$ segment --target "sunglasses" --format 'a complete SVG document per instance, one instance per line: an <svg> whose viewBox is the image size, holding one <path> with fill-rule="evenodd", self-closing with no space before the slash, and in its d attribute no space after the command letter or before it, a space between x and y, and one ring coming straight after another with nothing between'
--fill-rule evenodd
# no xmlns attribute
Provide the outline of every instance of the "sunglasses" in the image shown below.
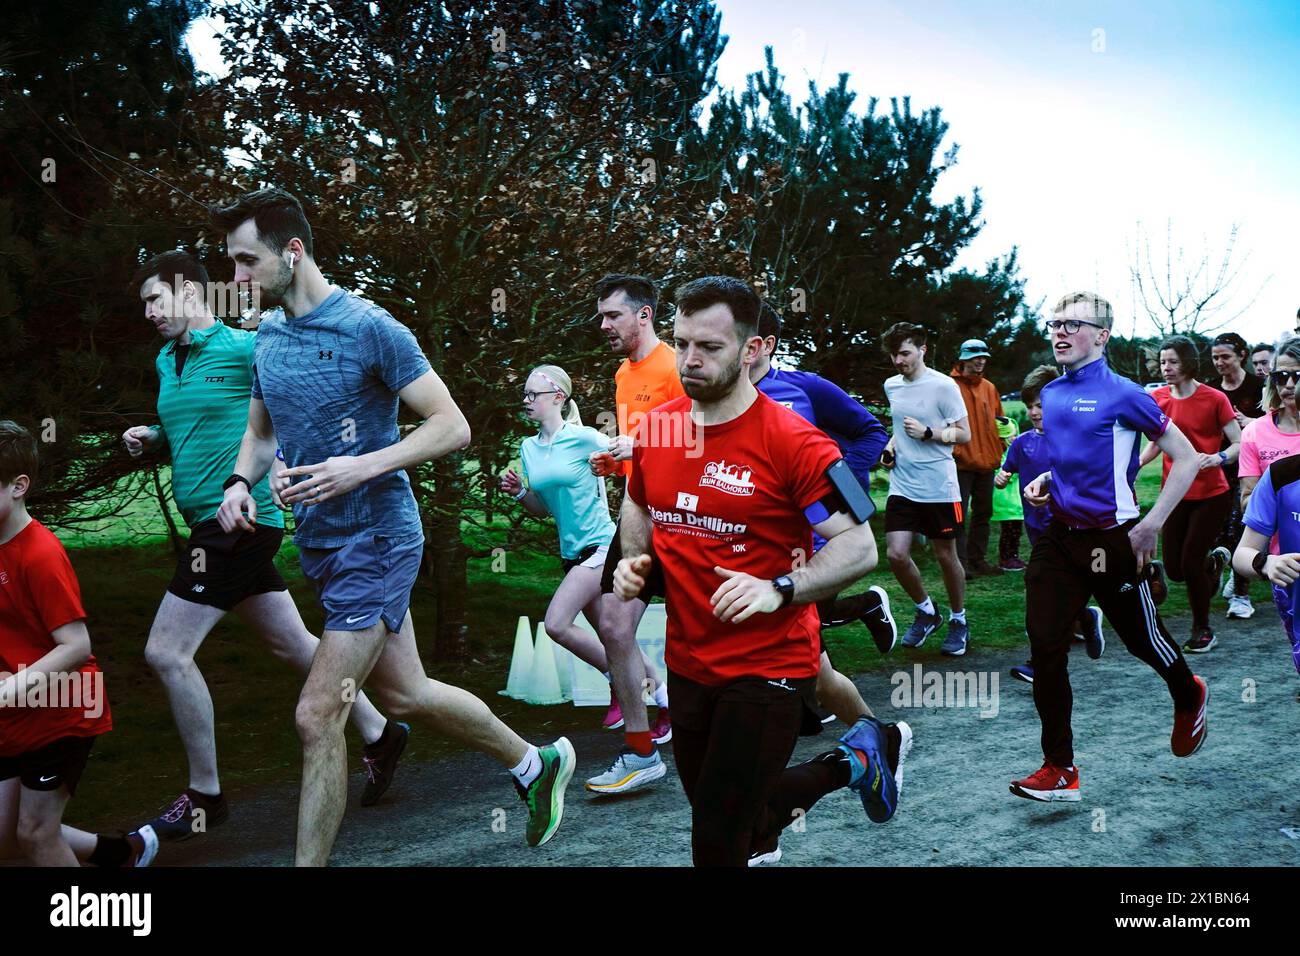
<svg viewBox="0 0 1300 956"><path fill-rule="evenodd" d="M1273 384L1277 388L1284 388L1288 383L1292 384L1300 382L1300 370L1280 370L1270 372L1270 378Z"/></svg>

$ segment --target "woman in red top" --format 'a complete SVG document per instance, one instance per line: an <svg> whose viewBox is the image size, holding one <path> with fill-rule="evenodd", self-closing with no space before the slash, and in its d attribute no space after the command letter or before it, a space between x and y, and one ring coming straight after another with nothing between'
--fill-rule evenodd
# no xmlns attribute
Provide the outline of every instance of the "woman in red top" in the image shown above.
<svg viewBox="0 0 1300 956"><path fill-rule="evenodd" d="M1168 384L1152 393L1157 404L1188 438L1199 453L1200 472L1189 490L1170 515L1162 531L1162 555L1169 578L1185 582L1193 620L1191 637L1183 646L1184 652L1201 653L1210 650L1217 640L1209 624L1209 606L1223 569L1223 555L1217 550L1211 555L1217 535L1232 509L1232 493L1222 467L1237 460L1240 444L1240 429L1233 407L1224 393L1196 381L1200 356L1194 343L1184 336L1171 336L1160 343L1159 360L1161 373ZM1142 466L1154 459L1160 450L1152 443L1141 455ZM1170 460L1165 458L1161 485L1169 474ZM1229 445L1220 450L1225 437Z"/></svg>

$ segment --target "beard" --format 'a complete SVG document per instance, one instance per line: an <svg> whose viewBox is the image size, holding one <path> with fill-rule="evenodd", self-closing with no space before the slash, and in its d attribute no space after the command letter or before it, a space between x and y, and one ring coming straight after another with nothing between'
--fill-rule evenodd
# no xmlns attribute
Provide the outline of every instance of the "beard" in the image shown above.
<svg viewBox="0 0 1300 956"><path fill-rule="evenodd" d="M743 370L743 365L738 354L736 364L729 369L724 369L717 378L704 382L682 380L682 386L687 395L694 400L708 403L721 401L732 392Z"/></svg>
<svg viewBox="0 0 1300 956"><path fill-rule="evenodd" d="M293 271L280 260L275 276L270 282L259 285L256 300L257 311L264 311L268 307L278 307L283 305L287 292L293 281Z"/></svg>

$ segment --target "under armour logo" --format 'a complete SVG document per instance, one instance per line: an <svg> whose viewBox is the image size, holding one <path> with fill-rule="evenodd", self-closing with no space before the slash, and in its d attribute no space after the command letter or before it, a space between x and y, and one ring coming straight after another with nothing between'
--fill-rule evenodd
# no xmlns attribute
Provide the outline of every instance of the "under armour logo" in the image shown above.
<svg viewBox="0 0 1300 956"><path fill-rule="evenodd" d="M318 351L318 358L321 360L332 360L333 354L333 350L322 350L324 349Z"/></svg>

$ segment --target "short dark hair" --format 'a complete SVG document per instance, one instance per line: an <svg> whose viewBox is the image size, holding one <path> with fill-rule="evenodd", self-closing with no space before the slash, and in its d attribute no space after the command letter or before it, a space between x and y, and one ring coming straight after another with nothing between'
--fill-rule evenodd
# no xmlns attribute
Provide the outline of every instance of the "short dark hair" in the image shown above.
<svg viewBox="0 0 1300 956"><path fill-rule="evenodd" d="M1199 351L1193 341L1185 335L1173 335L1167 337L1161 342L1157 351L1156 359L1158 368L1159 352L1166 350L1171 350L1175 352L1179 360L1184 375L1195 379L1199 373L1200 358Z"/></svg>
<svg viewBox="0 0 1300 956"><path fill-rule="evenodd" d="M924 347L927 343L928 334L924 327L916 324L905 322L898 322L888 328L885 332L882 340L886 352L891 356L897 354L904 342L910 340L916 347Z"/></svg>
<svg viewBox="0 0 1300 956"><path fill-rule="evenodd" d="M1251 350L1251 354L1263 351L1275 352L1275 348L1273 344L1269 343L1262 343L1254 346Z"/></svg>
<svg viewBox="0 0 1300 956"><path fill-rule="evenodd" d="M1057 378L1059 373L1057 367L1053 365L1040 365L1033 369L1026 377L1021 388L1021 401L1027 406L1035 403L1040 397L1042 389L1045 385Z"/></svg>
<svg viewBox="0 0 1300 956"><path fill-rule="evenodd" d="M165 283L171 283L179 274L183 281L193 282L201 291L205 291L210 280L206 269L195 256L182 250L174 250L155 255L146 260L135 272L131 281L131 288L137 292L145 281L156 276Z"/></svg>
<svg viewBox="0 0 1300 956"><path fill-rule="evenodd" d="M20 475L27 475L31 484L35 486L39 462L38 446L34 436L24 427L11 420L0 420L0 484L9 485Z"/></svg>
<svg viewBox="0 0 1300 956"><path fill-rule="evenodd" d="M677 289L675 297L676 310L680 313L694 313L718 304L727 306L733 316L739 341L743 342L757 335L761 300L748 283L736 278L725 276L707 276L688 282Z"/></svg>
<svg viewBox="0 0 1300 956"><path fill-rule="evenodd" d="M757 324L757 332L759 336L765 339L770 336L774 337L779 344L781 336L782 324L781 316L768 301L762 299Z"/></svg>
<svg viewBox="0 0 1300 956"><path fill-rule="evenodd" d="M637 309L648 306L657 315L659 291L654 281L641 275L621 274L606 274L594 284L597 301L602 300L620 290L624 291L627 300Z"/></svg>
<svg viewBox="0 0 1300 956"><path fill-rule="evenodd" d="M208 207L210 225L228 235L250 218L254 220L259 240L278 255L294 237L299 238L308 257L314 259L314 246L311 229L299 200L290 193L277 187L270 187L242 194L233 204L223 207L216 203Z"/></svg>
<svg viewBox="0 0 1300 956"><path fill-rule="evenodd" d="M1234 332L1219 333L1211 343L1211 348L1218 346L1226 346L1232 348L1243 360L1248 354L1248 346L1246 340L1240 335Z"/></svg>

